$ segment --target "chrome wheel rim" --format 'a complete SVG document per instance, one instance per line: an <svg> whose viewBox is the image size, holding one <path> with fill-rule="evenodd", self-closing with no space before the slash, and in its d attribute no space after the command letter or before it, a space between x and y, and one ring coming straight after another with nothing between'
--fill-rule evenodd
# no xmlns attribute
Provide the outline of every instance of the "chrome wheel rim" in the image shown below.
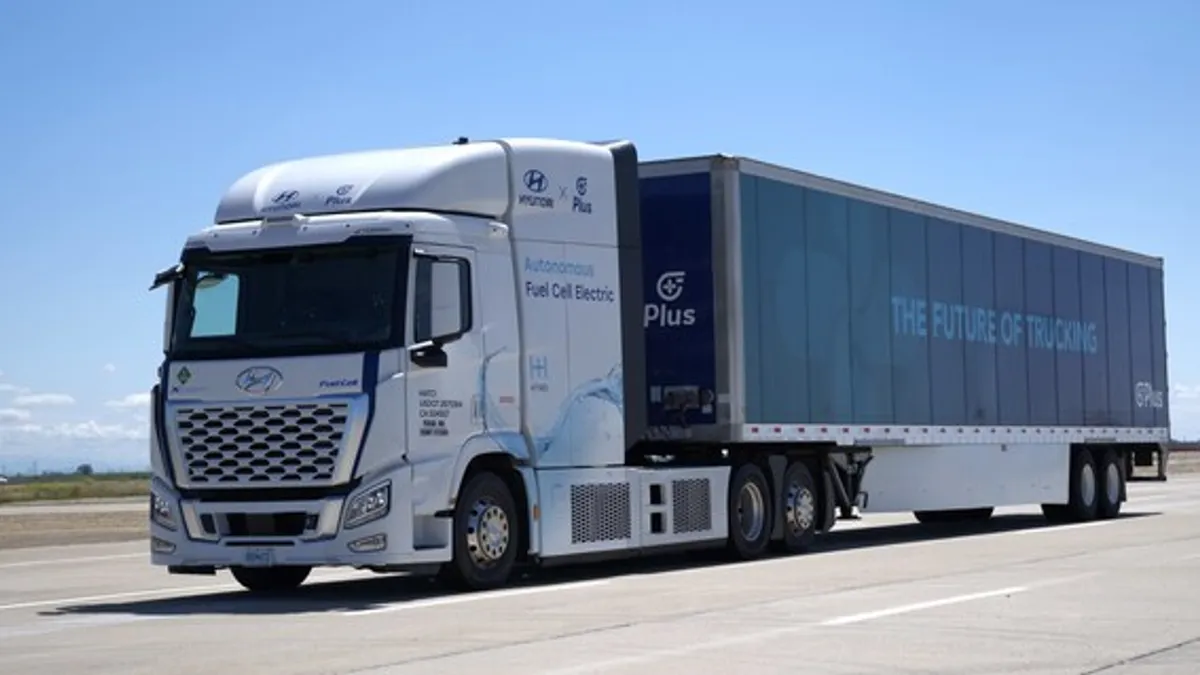
<svg viewBox="0 0 1200 675"><path fill-rule="evenodd" d="M785 521L792 535L801 535L813 527L813 523L815 519L815 496L809 488L793 481L789 486L785 500Z"/></svg>
<svg viewBox="0 0 1200 675"><path fill-rule="evenodd" d="M1096 478L1094 469L1091 465L1085 464L1082 468L1080 478L1080 496L1083 503L1090 505L1095 501L1097 491L1096 486Z"/></svg>
<svg viewBox="0 0 1200 675"><path fill-rule="evenodd" d="M752 542L761 536L765 522L765 497L756 483L748 482L741 487L738 497L738 515L740 531L744 539Z"/></svg>
<svg viewBox="0 0 1200 675"><path fill-rule="evenodd" d="M1117 503L1120 497L1120 467L1115 463L1110 463L1106 470L1106 492L1109 502L1114 504Z"/></svg>
<svg viewBox="0 0 1200 675"><path fill-rule="evenodd" d="M468 520L466 537L467 547L473 562L478 566L485 567L494 564L502 558L508 549L511 529L508 517L503 509L488 499L479 499L472 508Z"/></svg>

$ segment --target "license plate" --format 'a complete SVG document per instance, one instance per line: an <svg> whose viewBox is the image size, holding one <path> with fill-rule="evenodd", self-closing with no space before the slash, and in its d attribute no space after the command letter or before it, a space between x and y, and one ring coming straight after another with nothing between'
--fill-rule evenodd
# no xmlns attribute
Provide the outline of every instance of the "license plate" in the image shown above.
<svg viewBox="0 0 1200 675"><path fill-rule="evenodd" d="M272 549L266 548L250 548L245 553L244 564L248 567L267 567L274 565L274 557Z"/></svg>

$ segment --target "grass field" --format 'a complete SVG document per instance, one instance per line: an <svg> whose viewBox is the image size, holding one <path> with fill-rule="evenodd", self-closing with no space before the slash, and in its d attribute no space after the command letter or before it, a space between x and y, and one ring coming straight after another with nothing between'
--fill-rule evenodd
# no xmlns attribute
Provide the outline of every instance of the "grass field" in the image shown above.
<svg viewBox="0 0 1200 675"><path fill-rule="evenodd" d="M148 495L149 474L135 473L115 473L86 476L66 474L28 478L15 478L4 484L0 484L0 504L9 504L25 502L78 500L85 499L105 499Z"/></svg>

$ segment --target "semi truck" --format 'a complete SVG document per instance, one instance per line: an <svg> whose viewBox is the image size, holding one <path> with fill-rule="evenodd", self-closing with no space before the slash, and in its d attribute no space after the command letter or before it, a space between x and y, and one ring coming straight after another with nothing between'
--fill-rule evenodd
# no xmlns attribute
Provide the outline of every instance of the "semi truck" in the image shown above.
<svg viewBox="0 0 1200 675"><path fill-rule="evenodd" d="M247 590L283 592L301 586L316 566L428 574L470 590L502 587L522 568L692 548L723 547L734 560L805 552L840 519L878 512L911 512L922 523L983 521L998 507L1033 505L1054 523L1117 517L1135 466L1163 466L1169 432L1162 260L737 156L715 155L641 161L634 142L508 138L308 157L265 165L235 180L220 200L212 223L188 237L177 262L156 275L152 288L166 289L163 358L151 398L150 562L177 574L230 573Z"/></svg>

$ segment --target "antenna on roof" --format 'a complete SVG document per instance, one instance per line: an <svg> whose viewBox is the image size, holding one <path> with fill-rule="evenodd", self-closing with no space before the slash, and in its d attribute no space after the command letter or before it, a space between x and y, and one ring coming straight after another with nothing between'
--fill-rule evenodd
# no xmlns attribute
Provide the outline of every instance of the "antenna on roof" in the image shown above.
<svg viewBox="0 0 1200 675"><path fill-rule="evenodd" d="M470 142L468 138L464 136L460 136L452 143L455 145L464 145Z"/></svg>

